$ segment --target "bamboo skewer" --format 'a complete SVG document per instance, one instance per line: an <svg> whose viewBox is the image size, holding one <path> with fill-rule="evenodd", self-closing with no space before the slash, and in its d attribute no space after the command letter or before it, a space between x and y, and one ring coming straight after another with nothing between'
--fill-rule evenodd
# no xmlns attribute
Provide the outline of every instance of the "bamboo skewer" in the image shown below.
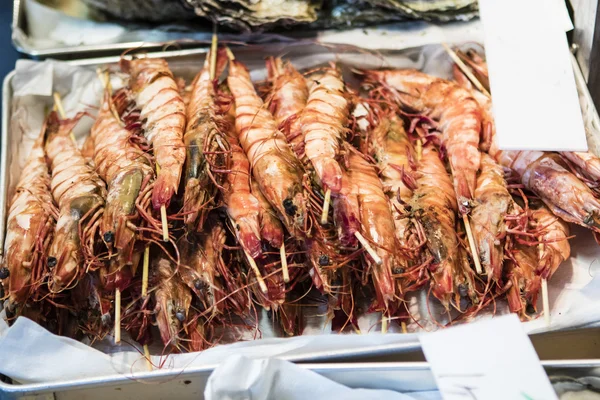
<svg viewBox="0 0 600 400"><path fill-rule="evenodd" d="M474 239L470 225L467 215L463 215L463 221L467 235L467 237L469 244L473 260L475 264L477 274L481 275L483 272L478 253L476 248Z"/></svg>
<svg viewBox="0 0 600 400"><path fill-rule="evenodd" d="M383 334L387 333L388 329L388 317L384 314L386 313L382 313L381 332Z"/></svg>
<svg viewBox="0 0 600 400"><path fill-rule="evenodd" d="M381 265L382 261L381 257L377 254L370 244L364 237L360 232L355 232L355 236L371 257L375 262L377 265Z"/></svg>
<svg viewBox="0 0 600 400"><path fill-rule="evenodd" d="M114 338L115 340L115 344L119 344L121 340L121 323L120 325L121 317L121 292L119 288L115 288L115 324L114 328L115 334Z"/></svg>
<svg viewBox="0 0 600 400"><path fill-rule="evenodd" d="M255 260L244 250L244 252L251 267L256 276L258 282L261 290L263 293L267 293L268 289L264 280L257 265Z"/></svg>
<svg viewBox="0 0 600 400"><path fill-rule="evenodd" d="M489 97L490 94L476 77L472 73L470 70L452 49L446 44L442 42L442 45L448 54L461 70L467 77L477 88L480 91Z"/></svg>
<svg viewBox="0 0 600 400"><path fill-rule="evenodd" d="M321 224L323 225L327 224L328 220L328 216L331 197L331 190L327 189L325 193L325 195L322 212L321 219Z"/></svg>
<svg viewBox="0 0 600 400"><path fill-rule="evenodd" d="M148 287L149 263L149 253L150 247L146 245L144 252L143 266L142 275L142 288L141 293L142 299L145 299L147 295ZM144 355L145 356L148 368L151 372L153 368L150 355L148 345L144 343L143 347Z"/></svg>
<svg viewBox="0 0 600 400"><path fill-rule="evenodd" d="M282 267L283 278L285 283L287 283L290 281L289 272L286 253L285 249L285 245L283 242L280 248L280 255Z"/></svg>
<svg viewBox="0 0 600 400"><path fill-rule="evenodd" d="M548 288L547 283L547 279L542 279L542 283L541 287L542 291L543 311L546 327L549 327L551 323L550 309L549 302Z"/></svg>
<svg viewBox="0 0 600 400"><path fill-rule="evenodd" d="M422 141L421 139L417 139L416 144L417 144L416 149L416 153L417 161L421 161L420 160L422 156Z"/></svg>
<svg viewBox="0 0 600 400"><path fill-rule="evenodd" d="M401 320L401 325L402 333L406 334L408 333L407 329L407 325L406 322L402 321Z"/></svg>

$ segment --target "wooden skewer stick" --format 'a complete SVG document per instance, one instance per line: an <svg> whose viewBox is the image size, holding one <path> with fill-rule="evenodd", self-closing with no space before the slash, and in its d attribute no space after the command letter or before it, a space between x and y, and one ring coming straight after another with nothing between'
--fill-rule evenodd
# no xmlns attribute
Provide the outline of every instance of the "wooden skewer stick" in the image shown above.
<svg viewBox="0 0 600 400"><path fill-rule="evenodd" d="M144 252L143 266L142 275L142 287L141 294L143 300L147 295L148 286L149 264L149 253L150 247L146 245ZM144 344L143 347L144 354L148 368L151 372L153 370L150 353L149 352L148 344Z"/></svg>
<svg viewBox="0 0 600 400"><path fill-rule="evenodd" d="M321 219L321 224L323 225L327 224L328 220L328 216L331 198L331 190L327 189L325 193L324 203L323 205Z"/></svg>
<svg viewBox="0 0 600 400"><path fill-rule="evenodd" d="M382 260L369 243L360 232L355 232L355 236L371 257L375 262L378 266L382 264Z"/></svg>
<svg viewBox="0 0 600 400"><path fill-rule="evenodd" d="M416 145L417 143L416 149L416 153L417 161L421 161L420 160L422 156L422 141L421 139L417 139Z"/></svg>
<svg viewBox="0 0 600 400"><path fill-rule="evenodd" d="M407 325L406 322L402 321L401 324L401 328L403 333L406 334L408 333L407 329Z"/></svg>
<svg viewBox="0 0 600 400"><path fill-rule="evenodd" d="M477 88L481 92L490 97L490 94L476 77L472 73L471 71L452 49L446 44L442 42L442 45L448 54L461 70L467 77Z"/></svg>
<svg viewBox="0 0 600 400"><path fill-rule="evenodd" d="M167 220L166 207L165 205L162 205L160 210L161 216L161 221L163 237L163 241L168 242L169 240L168 224Z"/></svg>
<svg viewBox="0 0 600 400"><path fill-rule="evenodd" d="M546 327L549 327L551 323L550 309L549 302L548 288L547 283L547 279L542 279L542 287L541 285L542 292L543 310Z"/></svg>
<svg viewBox="0 0 600 400"><path fill-rule="evenodd" d="M388 329L388 317L384 314L386 313L382 313L381 331L383 335L384 334L387 333Z"/></svg>
<svg viewBox="0 0 600 400"><path fill-rule="evenodd" d="M121 340L121 291L117 288L115 291L115 324L114 328L115 332L115 344L119 344Z"/></svg>
<svg viewBox="0 0 600 400"><path fill-rule="evenodd" d="M251 267L255 274L260 287L263 293L267 293L268 291L266 284L259 270L255 260L244 250L244 252L246 256Z"/></svg>
<svg viewBox="0 0 600 400"><path fill-rule="evenodd" d="M66 114L64 109L60 95L58 92L54 92L53 95L54 100L56 109L58 112L61 119L65 119L66 118ZM76 139L72 131L70 133L71 139L72 139L74 143L76 143Z"/></svg>
<svg viewBox="0 0 600 400"><path fill-rule="evenodd" d="M230 61L231 60L235 60L235 56L229 47L225 47L225 50L227 55Z"/></svg>
<svg viewBox="0 0 600 400"><path fill-rule="evenodd" d="M280 253L282 268L284 282L287 283L290 281L289 272L286 253L285 249L285 245L283 242L280 248Z"/></svg>
<svg viewBox="0 0 600 400"><path fill-rule="evenodd" d="M475 264L477 274L481 275L483 272L478 253L475 244L474 238L471 229L469 221L467 215L463 215L463 220L472 256L473 260Z"/></svg>
<svg viewBox="0 0 600 400"><path fill-rule="evenodd" d="M217 36L217 24L213 24L213 32L211 45L210 56L211 56L210 63L210 77L213 81L216 77L216 72L217 50L218 41Z"/></svg>

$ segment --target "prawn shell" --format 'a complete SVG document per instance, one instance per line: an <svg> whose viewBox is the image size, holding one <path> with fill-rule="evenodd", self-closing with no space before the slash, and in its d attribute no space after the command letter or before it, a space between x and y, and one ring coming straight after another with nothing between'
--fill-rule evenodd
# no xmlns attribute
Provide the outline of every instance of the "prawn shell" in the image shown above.
<svg viewBox="0 0 600 400"><path fill-rule="evenodd" d="M25 165L14 195L11 201L7 219L3 266L7 268L9 272L8 278L4 280L4 285L8 284L9 305L22 304L27 301L47 268L45 255L53 234L54 222L54 207L50 191L50 178L43 147L44 133L44 127L42 133L35 143Z"/></svg>

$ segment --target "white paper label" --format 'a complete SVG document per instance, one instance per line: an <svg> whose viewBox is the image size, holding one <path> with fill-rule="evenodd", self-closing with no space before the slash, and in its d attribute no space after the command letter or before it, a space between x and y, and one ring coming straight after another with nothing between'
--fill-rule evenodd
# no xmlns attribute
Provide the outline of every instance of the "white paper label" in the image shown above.
<svg viewBox="0 0 600 400"><path fill-rule="evenodd" d="M554 150L587 151L587 142L564 27L564 19L560 18L556 0L479 0L480 14L483 23L486 55L489 71L498 146L505 150Z"/></svg>
<svg viewBox="0 0 600 400"><path fill-rule="evenodd" d="M558 400L556 395L529 339L523 330L518 317L513 314L451 328L420 336L420 340L425 357L430 364L439 389L444 400L474 399L497 400Z"/></svg>

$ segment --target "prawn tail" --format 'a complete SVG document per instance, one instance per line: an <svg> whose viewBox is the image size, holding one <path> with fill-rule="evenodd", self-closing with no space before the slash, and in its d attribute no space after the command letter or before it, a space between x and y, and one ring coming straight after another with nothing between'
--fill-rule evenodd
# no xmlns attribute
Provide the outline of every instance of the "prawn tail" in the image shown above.
<svg viewBox="0 0 600 400"><path fill-rule="evenodd" d="M317 173L320 177L324 187L328 188L333 193L337 193L341 190L342 184L342 171L339 164L335 159L331 158L324 158L314 165Z"/></svg>
<svg viewBox="0 0 600 400"><path fill-rule="evenodd" d="M168 207L172 197L176 191L176 184L172 183L169 176L159 173L158 178L156 179L152 193L152 205L155 210L159 210L163 206Z"/></svg>
<svg viewBox="0 0 600 400"><path fill-rule="evenodd" d="M258 258L262 253L260 234L260 228L256 222L248 218L240 218L234 222L237 224L238 239L244 248L252 258Z"/></svg>
<svg viewBox="0 0 600 400"><path fill-rule="evenodd" d="M453 181L457 199L459 210L462 215L468 214L470 210L471 206L471 201L473 197L472 193L474 192L475 182L475 173L472 174L468 171L453 171Z"/></svg>
<svg viewBox="0 0 600 400"><path fill-rule="evenodd" d="M452 271L452 267L449 265L443 266L445 265L441 264L437 267L437 271L433 273L431 284L432 284L432 290L433 294L442 304L448 311L454 290Z"/></svg>

